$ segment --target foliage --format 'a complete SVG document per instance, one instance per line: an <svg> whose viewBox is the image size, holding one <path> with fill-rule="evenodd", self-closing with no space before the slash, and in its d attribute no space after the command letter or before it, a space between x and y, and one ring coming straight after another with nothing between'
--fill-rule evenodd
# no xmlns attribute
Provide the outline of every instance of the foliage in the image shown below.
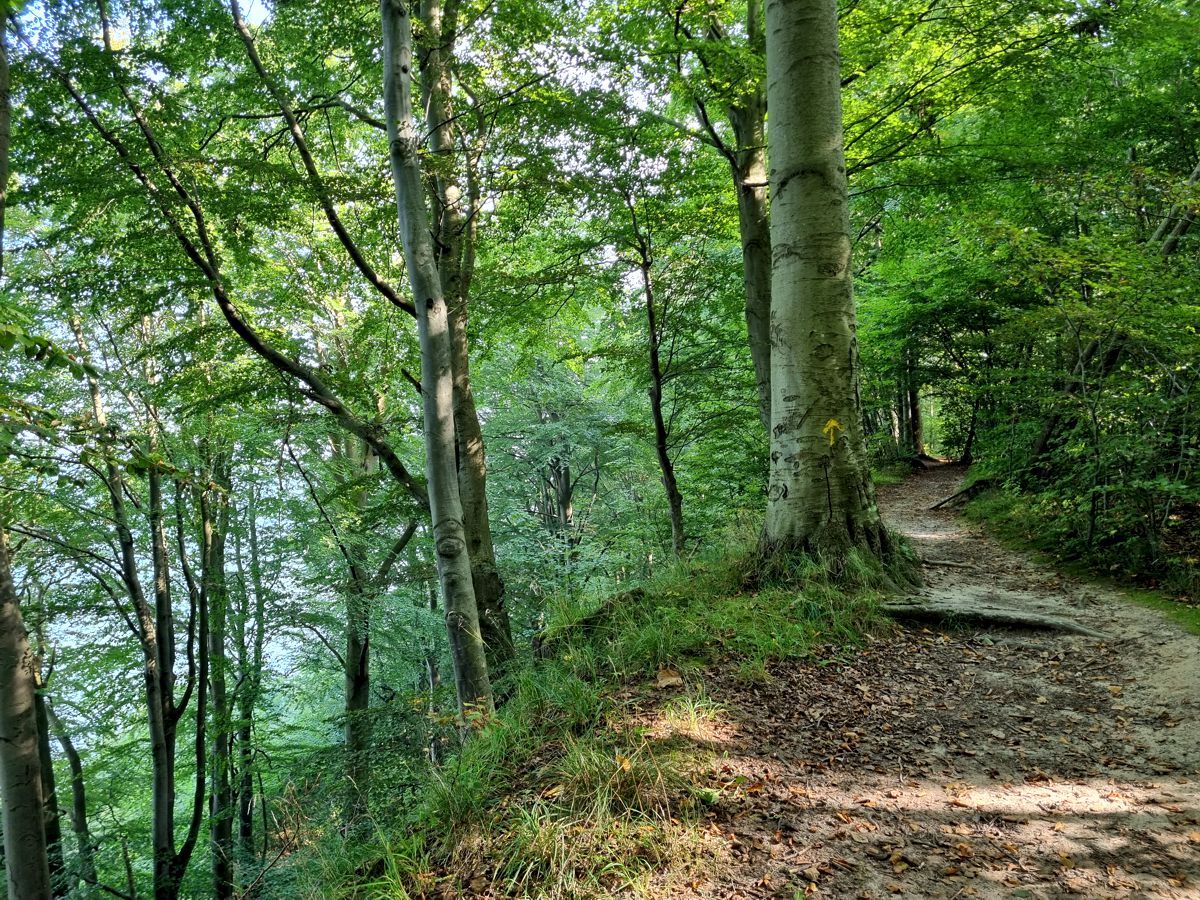
<svg viewBox="0 0 1200 900"><path fill-rule="evenodd" d="M122 540L150 595L158 573L181 713L175 756L178 834L185 831L196 768L223 739L234 752L237 799L249 801L251 840L235 847L238 888L276 896L406 896L488 859L503 890L566 896L636 888L668 853L689 853L688 825L707 802L678 758L625 721L621 699L667 668L689 684L668 713L690 728L719 715L696 687L704 665L729 657L750 681L788 660L852 645L874 626L875 596L906 577L853 556L835 586L810 559L751 590L746 579L768 462L746 342L744 263L732 170L745 147L728 111L748 107L766 71L747 2L461 3L451 52L456 159L424 158L431 186L455 168L474 203L467 334L474 397L486 447L491 530L521 660L502 687L503 708L461 741L432 540L420 499L342 426L348 415L384 441L422 484L420 365L411 318L364 274L348 243L382 283L404 285L381 114L378 8L369 3L242 4L267 80L255 68L223 1L122 0L21 4L9 27L13 120L0 301L0 523L13 535L14 571L48 697L80 754L98 883L119 893L147 894L153 875L152 782L143 636L124 580ZM1092 569L1195 598L1200 528L1200 320L1196 166L1200 134L1194 3L861 1L842 7L843 83L865 414L879 484L900 480L920 451L974 459L974 473L1002 486L974 513ZM676 560L651 405L650 345L661 353L664 444L683 497L685 552ZM209 506L228 508L223 590L194 598L186 571L203 572ZM369 631L371 683L363 709L346 710L347 645ZM235 332L194 253L205 233L228 301L277 362ZM196 660L212 657L228 685L230 708L199 713ZM182 894L211 892L208 799ZM67 752L51 743L60 808L71 799ZM272 79L293 109L311 171L269 85ZM198 634L201 607L226 629L213 647ZM158 534L167 534L166 564L154 563ZM556 658L531 659L535 634ZM324 403L298 366L333 393ZM655 288L650 325L642 266ZM100 893L75 879L70 896Z"/></svg>
<svg viewBox="0 0 1200 900"><path fill-rule="evenodd" d="M708 801L708 792L693 779L698 757L628 721L630 707L655 704L654 689L644 686L662 671L681 672L691 687L665 705L664 715L683 733L720 714L702 689L703 668L712 662L733 663L747 680L769 679L769 669L787 661L842 652L880 626L872 590L829 585L816 565L804 589L747 591L743 584L751 562L748 548L678 563L639 588L611 597L598 610L563 601L543 637L556 653L523 672L509 700L441 767L410 808L377 835L376 855L364 859L358 846L351 851L356 868L387 873L388 896L418 895L443 883L476 890L491 882L510 894L558 897L615 893L638 886L651 871L685 869L698 841L694 825ZM340 881L326 868L309 890L335 896L363 889L359 876L343 865ZM390 834L418 835L398 854ZM320 858L339 858L340 851L318 844Z"/></svg>

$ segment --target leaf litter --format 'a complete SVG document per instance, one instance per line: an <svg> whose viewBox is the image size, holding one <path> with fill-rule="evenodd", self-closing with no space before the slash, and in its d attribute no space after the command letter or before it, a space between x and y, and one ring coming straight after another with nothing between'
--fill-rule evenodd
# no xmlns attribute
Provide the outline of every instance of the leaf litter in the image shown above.
<svg viewBox="0 0 1200 900"><path fill-rule="evenodd" d="M934 898L1200 898L1200 714L1194 689L1200 681L1200 641L1152 610L1136 607L1110 589L1071 580L1000 544L950 511L929 511L931 503L952 492L962 471L946 465L879 492L889 526L908 534L922 557L958 563L925 568L925 596L1027 598L1030 608L1070 618L1112 636L1109 640L1035 631L904 628L839 664L780 664L760 683L747 683L729 662L703 672L704 692L720 704L721 718L699 742L713 762L699 775L714 798L706 813L704 857L684 883L666 871L648 889L653 896L708 898Z"/></svg>

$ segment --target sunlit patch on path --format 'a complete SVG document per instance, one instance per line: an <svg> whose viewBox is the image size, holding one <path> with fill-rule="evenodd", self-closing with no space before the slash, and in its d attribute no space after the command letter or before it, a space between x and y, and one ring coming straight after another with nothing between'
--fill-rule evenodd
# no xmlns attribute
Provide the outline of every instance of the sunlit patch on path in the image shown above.
<svg viewBox="0 0 1200 900"><path fill-rule="evenodd" d="M883 492L882 505L892 526L909 534L923 555L960 564L927 567L924 591L934 596L998 596L1034 611L1071 618L1111 637L978 628L945 631L915 627L874 643L842 664L778 666L763 683L749 683L723 667L704 672L702 705L676 700L651 729L659 740L692 741L707 761L697 777L714 800L701 823L710 859L683 885L674 877L654 887L661 896L878 898L900 896L941 898L1200 897L1200 718L1194 698L1200 643L1156 613L1125 602L1108 589L1076 583L1000 546L951 512L927 510L929 505L951 492L962 471L945 468Z"/></svg>

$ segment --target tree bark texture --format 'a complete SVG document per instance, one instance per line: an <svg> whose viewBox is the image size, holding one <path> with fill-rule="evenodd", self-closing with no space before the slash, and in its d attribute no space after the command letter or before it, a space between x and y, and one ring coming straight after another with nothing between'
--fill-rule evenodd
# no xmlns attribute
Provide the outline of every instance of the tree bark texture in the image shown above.
<svg viewBox="0 0 1200 900"><path fill-rule="evenodd" d="M29 643L12 577L6 533L0 529L0 801L3 805L3 824L8 893L9 900L45 900L52 895L43 813L43 788L35 706L35 659Z"/></svg>
<svg viewBox="0 0 1200 900"><path fill-rule="evenodd" d="M210 704L212 712L210 816L211 858L214 896L220 900L234 897L233 842L234 805L231 775L233 726L232 709L227 682L226 625L228 618L228 595L225 568L229 512L226 488L204 489L199 495L202 535L202 601L210 612L206 649L209 663ZM210 475L213 484L228 485L228 467L222 455L216 454Z"/></svg>
<svg viewBox="0 0 1200 900"><path fill-rule="evenodd" d="M6 529L0 521L0 799L9 900L43 900L51 895L50 867L43 815L43 785L37 716L35 708L38 668L29 643L12 576ZM7 47L7 27L0 28L0 279L3 275L4 213L6 209L10 134L10 77ZM0 0L1 23L6 26L10 9L9 0Z"/></svg>
<svg viewBox="0 0 1200 900"><path fill-rule="evenodd" d="M240 783L238 793L239 839L242 851L248 855L254 850L254 760L252 740L255 711L261 691L265 634L266 589L263 583L257 520L257 494L252 486L247 509L247 532L249 555L249 583L243 585L245 604L241 617L239 648L241 683L239 690L238 774ZM253 638L247 637L247 627L253 624Z"/></svg>
<svg viewBox="0 0 1200 900"><path fill-rule="evenodd" d="M768 102L771 112L771 235L773 259L771 333L772 426L770 444L770 480L763 548L771 552L793 549L839 557L855 546L883 555L889 543L876 506L863 436L853 291L847 181L843 152L836 0L769 0L767 7Z"/></svg>
<svg viewBox="0 0 1200 900"><path fill-rule="evenodd" d="M421 142L412 115L412 24L409 10L401 0L381 0L384 52L384 92L391 164L398 210L399 229L416 307L422 364L421 371L427 480L436 556L460 712L476 709L487 712L492 707L492 691L481 633L463 519L456 465L456 439L454 423L453 375L448 317L424 202L419 154Z"/></svg>
<svg viewBox="0 0 1200 900"><path fill-rule="evenodd" d="M447 305L452 361L459 492L481 631L493 677L501 672L514 655L510 621L504 601L504 587L498 571L490 526L486 484L486 449L471 384L467 330L471 277L473 273L477 198L470 189L463 193L463 173L472 164L456 150L452 92L454 49L458 24L458 0L425 0L421 4L421 23L424 37L421 56L422 105L425 110L429 156L435 203L435 248L438 271Z"/></svg>

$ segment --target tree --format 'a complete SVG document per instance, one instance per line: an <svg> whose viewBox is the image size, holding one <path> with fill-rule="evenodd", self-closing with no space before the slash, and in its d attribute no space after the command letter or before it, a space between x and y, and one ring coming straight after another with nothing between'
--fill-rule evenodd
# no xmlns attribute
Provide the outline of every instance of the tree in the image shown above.
<svg viewBox="0 0 1200 900"><path fill-rule="evenodd" d="M773 249L771 337L772 428L770 438L770 480L763 548L772 553L795 550L839 558L855 547L882 556L891 546L877 510L863 435L859 387L859 364L852 280L850 220L842 132L837 5L833 0L771 0L767 6L768 104L771 110L771 238Z"/></svg>
<svg viewBox="0 0 1200 900"><path fill-rule="evenodd" d="M384 46L384 93L392 175L394 180L400 232L416 307L422 364L420 384L423 401L426 468L434 540L460 711L478 708L486 712L492 705L492 692L481 633L466 538L455 457L456 437L454 414L452 351L449 319L429 227L419 157L420 139L412 114L412 22L403 0L381 0Z"/></svg>
<svg viewBox="0 0 1200 900"><path fill-rule="evenodd" d="M31 650L13 579L5 517L0 514L0 801L3 805L3 825L8 894L12 900L43 900L51 895L50 872L44 813L42 761L39 751L39 730L35 709L39 665ZM0 180L0 285L4 280L3 262L4 232L9 166L10 111L10 74L7 39L8 0L0 3Z"/></svg>
<svg viewBox="0 0 1200 900"><path fill-rule="evenodd" d="M34 702L36 689L34 657L29 644L12 577L7 532L0 529L0 794L3 804L3 829L9 897L15 900L44 900L52 895L43 812L42 780Z"/></svg>

